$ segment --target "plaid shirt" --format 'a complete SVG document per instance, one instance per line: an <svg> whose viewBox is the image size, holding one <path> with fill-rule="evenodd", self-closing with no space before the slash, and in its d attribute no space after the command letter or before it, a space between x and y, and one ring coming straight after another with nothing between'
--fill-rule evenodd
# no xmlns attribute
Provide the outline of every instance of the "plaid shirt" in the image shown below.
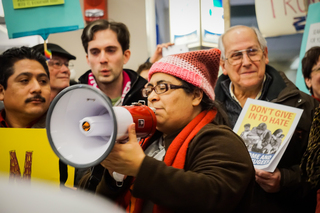
<svg viewBox="0 0 320 213"><path fill-rule="evenodd" d="M0 127L9 127L9 126L6 122L4 118L5 118L5 110L3 110L5 109L1 110L0 115Z"/></svg>

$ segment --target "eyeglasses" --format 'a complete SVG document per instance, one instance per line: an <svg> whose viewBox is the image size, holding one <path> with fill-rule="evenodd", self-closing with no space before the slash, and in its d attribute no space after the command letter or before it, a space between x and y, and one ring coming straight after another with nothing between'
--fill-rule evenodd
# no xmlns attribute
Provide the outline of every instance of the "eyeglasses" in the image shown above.
<svg viewBox="0 0 320 213"><path fill-rule="evenodd" d="M226 60L232 65L237 65L242 63L243 59L243 52L247 52L246 53L248 57L252 62L259 61L262 59L264 50L263 52L261 49L257 49L253 48L251 49L246 49L233 52L229 57L224 60Z"/></svg>
<svg viewBox="0 0 320 213"><path fill-rule="evenodd" d="M73 68L74 65L70 62L64 62L64 63L59 60L49 60L48 63L48 65L53 67L54 68L59 69L64 65L70 69Z"/></svg>
<svg viewBox="0 0 320 213"><path fill-rule="evenodd" d="M171 89L175 89L186 88L185 86L182 86L170 84L165 83L161 83L153 87L152 85L148 85L147 87L142 90L142 94L144 97L148 97L152 92L154 90L156 94L162 94L166 92Z"/></svg>

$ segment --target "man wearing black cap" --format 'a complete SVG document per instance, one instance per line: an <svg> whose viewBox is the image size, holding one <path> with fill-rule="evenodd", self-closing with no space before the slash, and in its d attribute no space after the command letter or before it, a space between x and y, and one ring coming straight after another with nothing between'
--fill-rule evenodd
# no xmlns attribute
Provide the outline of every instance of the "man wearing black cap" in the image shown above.
<svg viewBox="0 0 320 213"><path fill-rule="evenodd" d="M58 45L56 44L51 43L47 43L47 49L51 51L52 55L52 58L48 61L48 65L50 74L51 98L51 100L62 90L70 85L70 70L73 66L74 65L68 61L73 60L77 58L73 55L72 55L64 49ZM44 55L44 44L39 44L37 45L32 48L40 52Z"/></svg>

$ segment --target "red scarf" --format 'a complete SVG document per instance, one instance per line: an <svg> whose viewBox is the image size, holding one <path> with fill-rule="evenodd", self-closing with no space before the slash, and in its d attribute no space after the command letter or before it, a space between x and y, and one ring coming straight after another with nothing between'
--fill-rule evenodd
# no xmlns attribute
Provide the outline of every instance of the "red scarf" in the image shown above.
<svg viewBox="0 0 320 213"><path fill-rule="evenodd" d="M317 194L317 202L316 209L315 213L320 213L320 189L318 189Z"/></svg>
<svg viewBox="0 0 320 213"><path fill-rule="evenodd" d="M164 162L165 162L167 166L171 166L178 169L183 169L185 164L186 156L189 144L195 136L203 127L209 123L215 118L217 111L215 110L208 111L204 111L199 114L180 132L172 142L169 147L164 158ZM134 198L131 194L129 189L129 191L124 198L126 201L120 203L127 207L127 212L139 213L142 209L143 204L143 200L138 198ZM153 213L157 213L170 212L169 210L163 207L154 204ZM143 144L148 144L149 140L148 140ZM133 186L130 187L133 188Z"/></svg>
<svg viewBox="0 0 320 213"><path fill-rule="evenodd" d="M313 95L311 96L320 102L320 99L318 98Z"/></svg>

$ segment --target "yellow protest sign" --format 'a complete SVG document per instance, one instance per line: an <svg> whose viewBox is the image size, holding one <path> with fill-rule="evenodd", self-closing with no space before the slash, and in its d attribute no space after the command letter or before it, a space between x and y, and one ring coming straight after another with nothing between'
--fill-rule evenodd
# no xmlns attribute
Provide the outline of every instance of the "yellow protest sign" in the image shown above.
<svg viewBox="0 0 320 213"><path fill-rule="evenodd" d="M46 6L55 5L64 4L64 0L11 0L13 1L13 5L14 9L19 9L26 8L37 7Z"/></svg>
<svg viewBox="0 0 320 213"><path fill-rule="evenodd" d="M74 181L74 168L70 166L59 166L59 159L52 150L47 137L45 129L36 129L14 128L0 128L0 172L7 176L9 181L13 182L22 180L32 182L38 179L51 182L59 187L60 185L60 179L66 179L65 186L73 187Z"/></svg>

